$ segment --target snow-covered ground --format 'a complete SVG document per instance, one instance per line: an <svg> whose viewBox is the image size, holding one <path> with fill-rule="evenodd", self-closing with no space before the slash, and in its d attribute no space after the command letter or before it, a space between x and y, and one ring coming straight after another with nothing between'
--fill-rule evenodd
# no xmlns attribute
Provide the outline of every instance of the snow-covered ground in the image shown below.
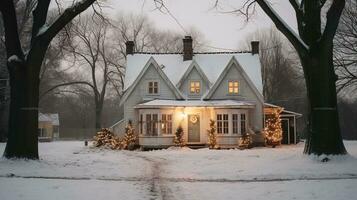
<svg viewBox="0 0 357 200"><path fill-rule="evenodd" d="M350 155L331 157L330 161L325 163L319 162L321 158L309 157L302 154L303 144L292 146L283 146L275 149L267 148L256 148L248 150L210 150L206 149L192 150L187 148L162 150L142 152L138 151L115 151L85 147L83 142L67 142L39 143L39 149L41 160L36 161L0 159L0 200L33 199L39 200L44 199L153 199L262 199L354 199L357 194L357 142L346 141L345 145ZM0 143L0 153L4 150L6 144Z"/></svg>

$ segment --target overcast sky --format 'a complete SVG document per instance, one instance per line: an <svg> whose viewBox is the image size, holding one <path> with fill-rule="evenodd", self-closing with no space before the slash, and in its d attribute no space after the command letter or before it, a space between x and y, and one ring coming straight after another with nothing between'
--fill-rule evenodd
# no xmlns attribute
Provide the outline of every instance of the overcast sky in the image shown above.
<svg viewBox="0 0 357 200"><path fill-rule="evenodd" d="M268 17L258 8L256 16L246 24L243 17L239 17L235 15L222 13L212 8L214 4L215 0L165 0L167 7L185 29L190 29L190 27L194 27L205 35L205 39L208 40L211 46L229 49L238 49L243 38L258 29L271 27L272 23ZM160 29L170 29L184 34L184 32L171 16L155 9L154 0L109 0L108 3L112 8L109 12L114 15L118 12L134 13L147 15ZM294 29L296 29L296 22L294 16L294 12L287 0L271 0L272 4L275 9L287 23ZM239 7L245 0L221 0L221 2L228 11L228 7Z"/></svg>

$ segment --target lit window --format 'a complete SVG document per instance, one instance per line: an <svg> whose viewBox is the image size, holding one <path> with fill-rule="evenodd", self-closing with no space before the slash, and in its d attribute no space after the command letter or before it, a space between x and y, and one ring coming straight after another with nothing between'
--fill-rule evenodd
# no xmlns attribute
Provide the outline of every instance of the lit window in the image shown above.
<svg viewBox="0 0 357 200"><path fill-rule="evenodd" d="M170 114L162 114L161 123L161 133L164 134L172 134L172 115Z"/></svg>
<svg viewBox="0 0 357 200"><path fill-rule="evenodd" d="M156 81L149 81L148 84L148 93L151 94L158 94L158 82Z"/></svg>
<svg viewBox="0 0 357 200"><path fill-rule="evenodd" d="M190 93L193 94L199 94L200 92L200 82L198 81L191 81L190 84Z"/></svg>
<svg viewBox="0 0 357 200"><path fill-rule="evenodd" d="M231 94L238 94L239 90L239 82L237 81L229 81L228 84L228 93Z"/></svg>

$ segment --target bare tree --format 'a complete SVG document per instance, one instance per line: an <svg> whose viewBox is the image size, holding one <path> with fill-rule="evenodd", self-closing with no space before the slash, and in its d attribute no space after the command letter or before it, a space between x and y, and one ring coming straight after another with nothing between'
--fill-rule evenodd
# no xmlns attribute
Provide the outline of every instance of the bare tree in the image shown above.
<svg viewBox="0 0 357 200"><path fill-rule="evenodd" d="M250 41L257 40L260 42L260 59L262 67L263 90L263 94L266 102L273 103L283 99L294 98L303 96L304 92L303 73L302 75L300 63L297 60L295 51L289 46L287 42L277 30L273 28L259 30L247 36L245 45L248 49L250 46Z"/></svg>
<svg viewBox="0 0 357 200"><path fill-rule="evenodd" d="M0 141L5 141L8 134L8 123L10 99L10 91L8 82L9 76L6 64L7 64L6 52L5 41L5 33L3 24L2 15L0 15L0 77L2 83L0 87L0 119L1 117L0 126ZM29 26L31 19L31 12L36 4L36 0L15 0L14 4L16 11L16 15L18 16L17 20L19 32L20 40L22 43L23 48L27 48L29 45L29 37L25 34L29 31Z"/></svg>
<svg viewBox="0 0 357 200"><path fill-rule="evenodd" d="M143 15L126 14L118 14L116 18L113 23L116 28L116 36L117 46L120 50L122 59L126 57L125 52L125 42L130 41L134 41L134 50L137 52L143 52L166 53L181 52L183 48L182 41L183 35L173 31L165 30L159 30L156 28L154 23L150 21L148 17ZM204 49L204 45L207 43L204 38L203 34L194 28L189 29L187 34L192 36L194 38L194 42L193 46L196 52Z"/></svg>
<svg viewBox="0 0 357 200"><path fill-rule="evenodd" d="M65 25L69 23L72 19L85 10L95 2L95 0L82 0L75 3L64 11L55 21L48 25L46 23L50 0L37 0L37 3L32 12L33 17L32 24L32 31L27 33L30 40L30 44L28 51L24 51L20 38L17 22L17 16L13 0L4 0L0 2L0 9L2 16L5 33L5 42L7 58L7 64L9 72L11 92L11 96L9 124L9 130L8 141L3 155L7 158L19 157L33 159L38 159L38 143L37 139L38 117L39 89L39 76L44 56L51 41Z"/></svg>
<svg viewBox="0 0 357 200"><path fill-rule="evenodd" d="M336 72L339 77L338 78L337 87L338 85L338 91L345 89L349 90L350 89L354 90L357 89L357 26L357 0L349 0L340 21L339 27L336 34L335 40L335 45L334 52Z"/></svg>
<svg viewBox="0 0 357 200"><path fill-rule="evenodd" d="M298 120L298 131L301 137L305 135L302 131L306 130L307 112L307 104L306 88L303 76L302 68L295 50L291 47L286 39L273 27L270 28L258 30L248 36L245 40L245 49L249 49L251 45L251 41L256 40L260 42L260 51L259 55L262 68L263 92L265 102L275 104L296 112L302 113L303 115L302 119Z"/></svg>
<svg viewBox="0 0 357 200"><path fill-rule="evenodd" d="M87 85L91 90L94 98L95 110L95 125L96 129L100 129L102 127L101 122L104 101L109 85L112 85L120 98L122 91L124 70L122 65L120 65L120 61L119 54L111 41L113 40L112 32L113 30L109 21L102 16L94 15L86 15L78 18L72 26L70 31L72 42L69 47L65 47L65 51L71 54L75 62L75 65L79 66L77 72L85 75L79 78L80 80L65 82L54 86L47 90L43 95L57 88L77 84Z"/></svg>
<svg viewBox="0 0 357 200"><path fill-rule="evenodd" d="M255 7L257 3L273 22L277 28L289 41L294 47L298 54L303 68L309 102L309 118L307 142L306 143L304 153L321 155L322 154L345 154L347 153L342 140L338 115L336 85L337 77L335 73L333 61L333 42L339 23L340 18L345 5L345 0L332 0L325 14L323 11L324 6L328 6L325 0L289 0L290 4L295 11L298 28L298 35L291 29L273 8L268 0L245 0L243 5L232 11L244 15L248 21L250 16L255 13ZM322 26L322 18L326 18L325 26ZM219 7L220 0L216 0L216 6Z"/></svg>

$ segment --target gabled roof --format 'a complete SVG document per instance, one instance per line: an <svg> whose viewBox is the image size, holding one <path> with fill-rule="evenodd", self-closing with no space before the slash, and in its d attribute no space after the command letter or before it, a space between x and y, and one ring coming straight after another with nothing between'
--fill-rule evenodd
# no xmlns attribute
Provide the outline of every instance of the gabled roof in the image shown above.
<svg viewBox="0 0 357 200"><path fill-rule="evenodd" d="M300 113L299 113L287 110L284 108L283 107L268 103L264 103L264 107L270 109L280 108L283 109L281 113L282 116L286 115L290 115L295 116L298 118L304 116Z"/></svg>
<svg viewBox="0 0 357 200"><path fill-rule="evenodd" d="M144 66L141 71L138 75L133 83L132 83L123 96L120 102L120 106L123 102L125 102L128 97L132 92L136 86L142 78L151 65L153 65L155 69L156 69L158 73L165 81L165 82L174 94L175 95L177 99L184 99L180 91L175 87L171 81L163 71L162 69L152 56L150 57L146 64ZM130 75L126 74L126 77Z"/></svg>
<svg viewBox="0 0 357 200"><path fill-rule="evenodd" d="M176 85L177 88L180 88L181 86L190 74L193 69L195 69L197 70L199 74L202 78L208 85L210 87L212 83L209 80L201 68L195 60L193 60L188 68L181 78L180 80Z"/></svg>
<svg viewBox="0 0 357 200"><path fill-rule="evenodd" d="M38 120L41 122L50 122L53 124L51 125L59 126L59 117L58 113L43 113L39 112L38 115Z"/></svg>
<svg viewBox="0 0 357 200"><path fill-rule="evenodd" d="M253 55L250 53L229 53L205 54L195 53L193 59L194 60L183 61L182 54L145 54L135 53L135 54L127 56L127 60L126 73L124 83L124 90L126 90L133 85L135 81L142 71L149 59L152 58L161 66L164 73L173 84L177 85L189 67L191 66L192 62L196 62L211 84L214 84L229 62L233 57L237 60L258 91L262 94L263 87L262 85L261 66L258 54Z"/></svg>
<svg viewBox="0 0 357 200"><path fill-rule="evenodd" d="M228 73L230 69L234 66L235 66L239 69L238 70L244 78L248 84L248 85L254 92L258 98L261 102L265 102L264 101L263 95L259 92L257 88L252 81L235 57L231 57L230 61L228 63L225 67L225 68L215 83L209 91L203 98L204 99L210 99L216 90L224 79L224 78Z"/></svg>

